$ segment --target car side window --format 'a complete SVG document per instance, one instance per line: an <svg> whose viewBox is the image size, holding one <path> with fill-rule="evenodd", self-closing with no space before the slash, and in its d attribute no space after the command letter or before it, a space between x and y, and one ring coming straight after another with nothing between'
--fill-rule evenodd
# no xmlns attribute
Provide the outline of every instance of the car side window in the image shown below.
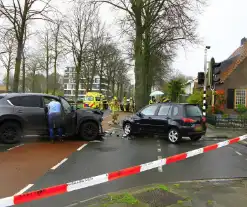
<svg viewBox="0 0 247 207"><path fill-rule="evenodd" d="M70 105L65 99L61 98L61 103L63 107L64 111L66 114L71 113L71 106Z"/></svg>
<svg viewBox="0 0 247 207"><path fill-rule="evenodd" d="M9 100L14 106L29 107L37 107L41 108L42 106L41 97L39 96L21 96L19 97L14 97L9 99Z"/></svg>
<svg viewBox="0 0 247 207"><path fill-rule="evenodd" d="M97 100L95 101L101 101L101 98L99 97L94 98Z"/></svg>
<svg viewBox="0 0 247 207"><path fill-rule="evenodd" d="M155 113L158 107L158 105L151 105L145 108L141 111L141 114L148 116L156 115L155 114Z"/></svg>
<svg viewBox="0 0 247 207"><path fill-rule="evenodd" d="M44 103L46 107L51 101L58 101L56 99L49 97L44 97Z"/></svg>
<svg viewBox="0 0 247 207"><path fill-rule="evenodd" d="M178 106L173 106L172 116L178 116L179 114L179 110Z"/></svg>
<svg viewBox="0 0 247 207"><path fill-rule="evenodd" d="M169 112L170 106L171 105L162 105L159 110L158 115L159 116L167 116Z"/></svg>

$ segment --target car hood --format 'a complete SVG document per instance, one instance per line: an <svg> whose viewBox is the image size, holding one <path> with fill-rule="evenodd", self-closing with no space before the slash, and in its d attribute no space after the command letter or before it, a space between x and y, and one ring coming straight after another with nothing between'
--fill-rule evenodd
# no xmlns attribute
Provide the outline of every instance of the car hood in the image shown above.
<svg viewBox="0 0 247 207"><path fill-rule="evenodd" d="M96 109L88 108L82 108L84 109L80 109L76 110L76 113L79 115L83 115L87 114L88 115L90 114L96 116L103 116L104 112L100 110Z"/></svg>
<svg viewBox="0 0 247 207"><path fill-rule="evenodd" d="M141 118L139 117L135 114L133 115L131 115L124 118L125 121L130 120L128 121L139 119Z"/></svg>

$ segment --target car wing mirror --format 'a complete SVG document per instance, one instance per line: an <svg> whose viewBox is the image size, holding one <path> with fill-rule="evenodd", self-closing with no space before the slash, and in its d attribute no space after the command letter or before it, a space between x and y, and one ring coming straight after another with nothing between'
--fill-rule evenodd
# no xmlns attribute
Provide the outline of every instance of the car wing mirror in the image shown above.
<svg viewBox="0 0 247 207"><path fill-rule="evenodd" d="M136 114L138 117L142 117L143 116L141 112L137 112Z"/></svg>

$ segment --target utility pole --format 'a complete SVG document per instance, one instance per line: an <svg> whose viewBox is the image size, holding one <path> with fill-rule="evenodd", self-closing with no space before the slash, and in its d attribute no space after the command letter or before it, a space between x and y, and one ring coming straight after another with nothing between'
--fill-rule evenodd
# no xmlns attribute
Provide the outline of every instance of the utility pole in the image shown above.
<svg viewBox="0 0 247 207"><path fill-rule="evenodd" d="M206 116L206 108L207 102L206 98L207 86L207 50L211 48L210 46L206 46L205 48L204 55L204 84L203 99L203 116L207 117Z"/></svg>

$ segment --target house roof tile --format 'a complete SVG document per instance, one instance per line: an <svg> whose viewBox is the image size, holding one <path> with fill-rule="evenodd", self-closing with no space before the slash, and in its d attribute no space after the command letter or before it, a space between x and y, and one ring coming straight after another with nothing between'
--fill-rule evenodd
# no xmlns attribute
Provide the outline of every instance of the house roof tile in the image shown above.
<svg viewBox="0 0 247 207"><path fill-rule="evenodd" d="M222 82L224 82L231 74L239 65L239 64L243 62L244 58L245 60L247 56L247 42L245 42L245 43L234 51L229 58L222 62L221 66L220 67L221 72L220 77Z"/></svg>

